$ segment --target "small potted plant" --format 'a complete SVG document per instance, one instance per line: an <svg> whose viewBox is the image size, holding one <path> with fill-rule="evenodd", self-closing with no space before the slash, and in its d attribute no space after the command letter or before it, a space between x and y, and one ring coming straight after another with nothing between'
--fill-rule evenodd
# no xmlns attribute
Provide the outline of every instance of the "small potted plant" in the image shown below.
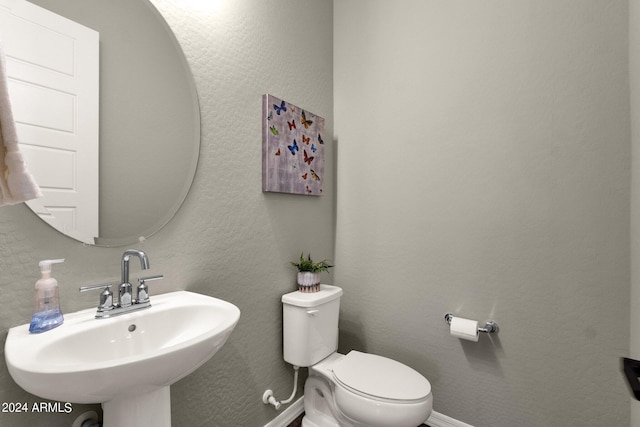
<svg viewBox="0 0 640 427"><path fill-rule="evenodd" d="M298 269L297 282L299 291L305 293L318 292L320 289L320 272L329 270L332 266L328 264L327 260L323 260L319 262L314 262L311 258L310 253L306 259L303 253L301 253L300 258L298 262L291 262L291 265Z"/></svg>

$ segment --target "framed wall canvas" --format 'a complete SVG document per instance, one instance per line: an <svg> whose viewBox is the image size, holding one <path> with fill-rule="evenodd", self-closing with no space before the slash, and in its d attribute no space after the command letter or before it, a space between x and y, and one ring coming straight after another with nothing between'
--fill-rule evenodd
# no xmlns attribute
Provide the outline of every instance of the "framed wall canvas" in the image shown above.
<svg viewBox="0 0 640 427"><path fill-rule="evenodd" d="M324 134L325 119L299 107L266 93L263 97L263 106L262 135L263 139L262 156L262 170L263 192L275 192L319 196L324 194L324 159L325 147Z"/></svg>

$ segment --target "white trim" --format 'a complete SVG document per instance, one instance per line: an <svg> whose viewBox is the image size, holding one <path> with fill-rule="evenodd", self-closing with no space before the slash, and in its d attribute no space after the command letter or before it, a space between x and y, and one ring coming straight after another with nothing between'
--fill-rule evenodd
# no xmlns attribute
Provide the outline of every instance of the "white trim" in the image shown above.
<svg viewBox="0 0 640 427"><path fill-rule="evenodd" d="M263 427L286 427L301 414L304 412L304 401L302 396L281 413L277 417Z"/></svg>
<svg viewBox="0 0 640 427"><path fill-rule="evenodd" d="M304 403L303 396L302 396L274 419L263 427L286 427L300 415L304 412ZM427 421L424 421L431 427L474 427L472 425L459 421L440 413L433 411Z"/></svg>
<svg viewBox="0 0 640 427"><path fill-rule="evenodd" d="M472 425L464 423L464 422L456 420L443 414L433 411L429 418L427 419L426 423L431 427L473 427Z"/></svg>

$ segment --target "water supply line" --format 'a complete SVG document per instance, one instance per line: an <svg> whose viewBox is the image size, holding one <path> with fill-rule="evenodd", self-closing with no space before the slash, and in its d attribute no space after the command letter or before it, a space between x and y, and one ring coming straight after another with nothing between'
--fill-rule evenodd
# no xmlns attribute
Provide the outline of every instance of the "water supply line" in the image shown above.
<svg viewBox="0 0 640 427"><path fill-rule="evenodd" d="M277 410L279 410L282 404L287 404L291 402L295 396L297 391L298 381L299 366L293 366L294 370L294 386L293 391L291 395L288 399L281 401L277 401L272 390L270 389L266 390L264 394L262 400L264 404L271 404Z"/></svg>

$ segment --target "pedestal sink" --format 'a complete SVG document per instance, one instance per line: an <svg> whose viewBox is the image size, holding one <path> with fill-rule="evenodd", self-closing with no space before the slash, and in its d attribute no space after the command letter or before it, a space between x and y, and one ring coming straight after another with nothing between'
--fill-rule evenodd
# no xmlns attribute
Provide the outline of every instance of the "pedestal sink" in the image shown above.
<svg viewBox="0 0 640 427"><path fill-rule="evenodd" d="M65 315L64 325L40 334L29 334L29 324L10 328L5 345L5 356L9 372L16 383L29 392L40 397L62 402L81 403L103 403L104 427L135 427L146 426L171 427L169 386L194 371L212 357L223 345L239 320L240 312L235 305L212 297L185 291L178 291L151 297L151 308L107 319L95 319L95 309L88 309Z"/></svg>

